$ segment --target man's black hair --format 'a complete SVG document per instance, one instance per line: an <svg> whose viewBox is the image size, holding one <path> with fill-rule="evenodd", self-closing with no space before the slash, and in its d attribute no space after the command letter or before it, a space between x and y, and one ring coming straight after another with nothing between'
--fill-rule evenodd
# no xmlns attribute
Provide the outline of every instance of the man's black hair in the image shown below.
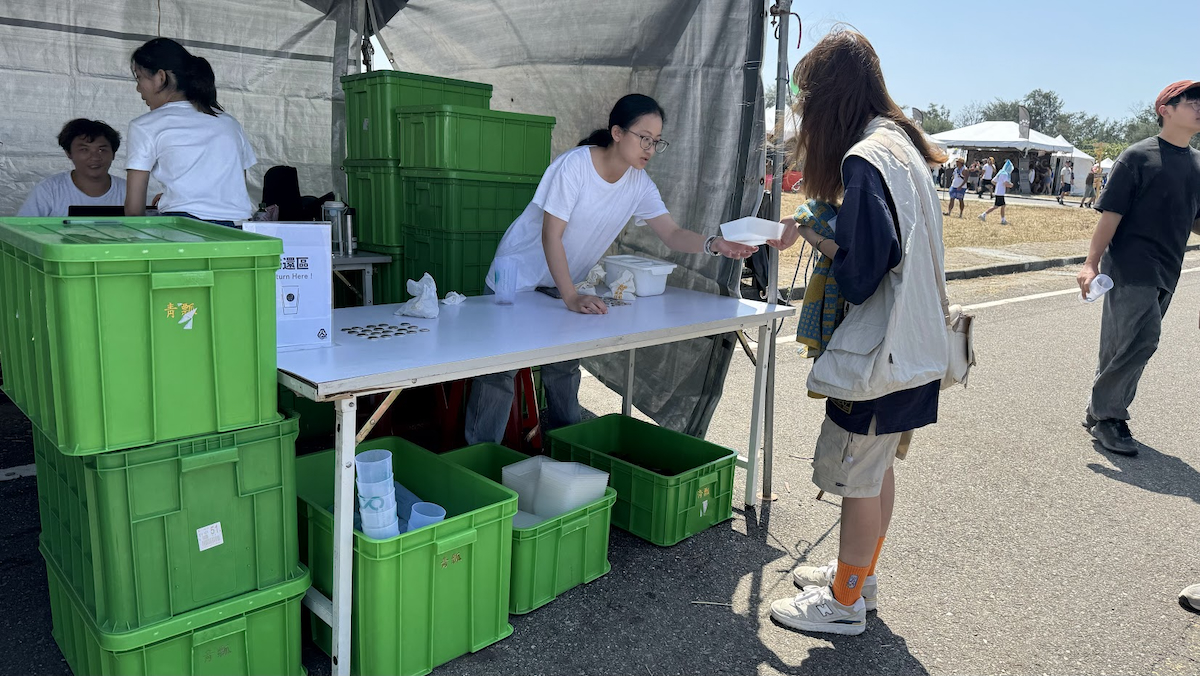
<svg viewBox="0 0 1200 676"><path fill-rule="evenodd" d="M115 155L120 145L120 136L117 131L102 121L91 120L83 118L77 118L66 123L58 136L58 143L63 150L69 154L73 140L81 136L89 143L99 137L103 137L108 140Z"/></svg>

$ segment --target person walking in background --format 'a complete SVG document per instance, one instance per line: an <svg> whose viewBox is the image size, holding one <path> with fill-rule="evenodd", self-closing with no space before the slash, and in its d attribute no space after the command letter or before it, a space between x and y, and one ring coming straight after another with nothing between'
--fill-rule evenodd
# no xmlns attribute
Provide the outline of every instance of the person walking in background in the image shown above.
<svg viewBox="0 0 1200 676"><path fill-rule="evenodd" d="M1095 179L1100 171L1100 165L1094 163L1091 167L1085 179L1084 194L1079 205L1080 208L1091 207L1095 200L1097 192L1098 192Z"/></svg>
<svg viewBox="0 0 1200 676"><path fill-rule="evenodd" d="M1006 161L1004 170L996 176L993 184L994 206L979 215L979 220L986 222L986 216L997 209L1000 209L1001 217L1000 225L1009 224L1005 218L1005 208L1006 204L1005 197L1008 188L1012 187L1012 183L1009 178L1012 165L1010 161Z"/></svg>
<svg viewBox="0 0 1200 676"><path fill-rule="evenodd" d="M877 54L863 35L843 28L822 39L800 60L793 77L804 95L797 106L805 122L799 131L797 152L804 155L808 197L840 205L834 237L825 237L812 228L786 222L781 239L767 243L784 250L802 237L823 256L832 259L831 274L850 309L811 368L806 387L829 398L815 450L813 481L820 489L842 496L840 538L837 559L824 566L795 568L792 580L804 590L799 595L774 601L769 612L776 622L797 630L854 635L866 630L866 614L878 605L876 568L891 518L895 495L893 463L903 435L937 421L939 387L948 365L947 333L941 301L945 278L938 275L944 257L940 201L927 167L947 159L904 114L887 92Z"/></svg>
<svg viewBox="0 0 1200 676"><path fill-rule="evenodd" d="M994 185L992 180L995 173L995 161L993 157L989 157L982 166L982 173L977 193L977 198L982 199L982 195L990 190L995 197Z"/></svg>
<svg viewBox="0 0 1200 676"><path fill-rule="evenodd" d="M949 203L947 212L943 215L951 215L955 200L959 202L959 218L963 218L963 213L965 206L966 180L965 160L961 157L956 159L949 191Z"/></svg>
<svg viewBox="0 0 1200 676"><path fill-rule="evenodd" d="M1061 181L1059 190L1057 200L1060 205L1065 205L1064 197L1070 193L1072 189L1073 179L1073 161L1068 161L1061 171L1060 181Z"/></svg>
<svg viewBox="0 0 1200 676"><path fill-rule="evenodd" d="M1099 355L1090 400L1083 424L1099 444L1110 452L1130 456L1138 454L1138 445L1128 428L1129 412L1142 372L1158 346L1163 320L1180 277L1187 241L1193 232L1200 233L1200 151L1188 146L1192 137L1200 131L1200 82L1182 81L1168 86L1156 97L1155 108L1160 134L1129 146L1113 165L1108 183L1095 208L1101 213L1086 260L1076 279L1084 297L1100 271L1112 278L1113 286L1103 297Z"/></svg>

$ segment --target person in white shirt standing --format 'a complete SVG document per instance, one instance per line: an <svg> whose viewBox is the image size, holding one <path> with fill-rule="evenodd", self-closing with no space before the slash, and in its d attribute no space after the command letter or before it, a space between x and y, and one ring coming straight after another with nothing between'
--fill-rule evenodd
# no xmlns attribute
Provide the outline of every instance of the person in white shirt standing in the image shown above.
<svg viewBox="0 0 1200 676"><path fill-rule="evenodd" d="M982 199L982 195L990 189L995 197L993 177L995 173L995 161L993 157L988 157L982 168L982 175L977 194L978 198Z"/></svg>
<svg viewBox="0 0 1200 676"><path fill-rule="evenodd" d="M987 215L1000 208L1001 219L1000 224L1007 225L1008 223L1005 218L1005 209L1006 203L1005 198L1007 189L1013 186L1008 173L1003 172L996 176L994 183L993 181L994 206L979 215L979 220L986 221Z"/></svg>
<svg viewBox="0 0 1200 676"><path fill-rule="evenodd" d="M126 179L110 176L109 170L121 140L118 132L104 122L80 118L66 122L58 136L58 143L75 166L73 170L52 175L36 185L17 213L17 217L48 217L67 216L71 206L119 206L124 203L126 194Z"/></svg>
<svg viewBox="0 0 1200 676"><path fill-rule="evenodd" d="M944 215L951 215L955 201L957 200L959 204L959 218L962 218L965 207L964 201L966 192L965 160L961 157L956 159L956 165L953 171L953 177L949 192L949 205Z"/></svg>
<svg viewBox="0 0 1200 676"><path fill-rule="evenodd" d="M568 311L590 315L607 315L608 307L602 298L578 292L576 285L583 282L632 217L638 226L648 225L667 246L675 251L743 259L755 252L757 247L730 242L721 237L683 229L673 219L645 168L654 155L665 151L669 143L661 138L666 114L653 98L640 94L628 94L617 101L609 115L607 128L595 130L576 147L557 157L545 171L531 203L509 227L499 245L494 259L516 259L517 291L529 291L541 287L555 287ZM515 370L474 378L466 412L466 437L467 443L498 442L503 438L513 399ZM579 359L540 367L547 400L545 431L579 422ZM493 289L496 264L494 260L485 282Z"/></svg>
<svg viewBox="0 0 1200 676"><path fill-rule="evenodd" d="M126 215L144 215L147 186L151 174L164 185L164 191L157 206L161 214L191 217L233 227L236 221L249 219L254 210L245 183L245 171L258 161L240 123L221 108L217 100L214 72L206 59L192 55L178 43L168 38L155 38L137 49L131 58L131 67L137 82L137 90L151 111L133 120L129 127L128 142Z"/></svg>

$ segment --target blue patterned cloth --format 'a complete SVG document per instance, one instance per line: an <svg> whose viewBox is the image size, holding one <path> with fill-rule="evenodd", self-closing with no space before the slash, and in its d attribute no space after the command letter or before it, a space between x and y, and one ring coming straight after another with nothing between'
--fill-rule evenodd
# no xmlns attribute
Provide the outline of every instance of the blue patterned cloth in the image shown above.
<svg viewBox="0 0 1200 676"><path fill-rule="evenodd" d="M815 358L823 352L831 338L834 331L844 318L845 301L832 274L832 259L815 250L815 262L812 274L807 284L797 331L797 341L806 346L806 357ZM794 217L799 224L810 227L818 234L829 239L834 238L834 228L831 222L836 216L837 210L832 204L810 200L798 208Z"/></svg>

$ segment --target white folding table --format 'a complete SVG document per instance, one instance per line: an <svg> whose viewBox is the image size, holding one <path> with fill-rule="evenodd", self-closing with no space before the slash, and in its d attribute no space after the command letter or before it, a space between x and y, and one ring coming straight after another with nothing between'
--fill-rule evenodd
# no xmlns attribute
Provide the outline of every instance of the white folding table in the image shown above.
<svg viewBox="0 0 1200 676"><path fill-rule="evenodd" d="M473 297L456 306L443 306L436 320L395 316L396 305L335 309L333 346L278 353L279 382L304 397L316 401L336 401L336 463L333 600L310 587L303 603L333 629L333 675L350 674L350 660L338 657L350 655L353 544L354 454L357 440L365 436L402 389L621 351L629 355L622 412L630 415L632 404L634 349L757 327L759 346L766 345L769 324L794 314L796 309L669 287L663 295L638 299L629 305L611 307L606 316L569 313L561 301L536 292L519 293L515 305L498 306L492 296ZM765 400L765 358L757 359L747 460L746 505L758 504L758 453L763 412L774 403ZM341 329L378 324L398 325L403 321L418 328L416 332L397 337L370 339L350 334ZM356 397L383 392L391 393L361 431L356 434Z"/></svg>

